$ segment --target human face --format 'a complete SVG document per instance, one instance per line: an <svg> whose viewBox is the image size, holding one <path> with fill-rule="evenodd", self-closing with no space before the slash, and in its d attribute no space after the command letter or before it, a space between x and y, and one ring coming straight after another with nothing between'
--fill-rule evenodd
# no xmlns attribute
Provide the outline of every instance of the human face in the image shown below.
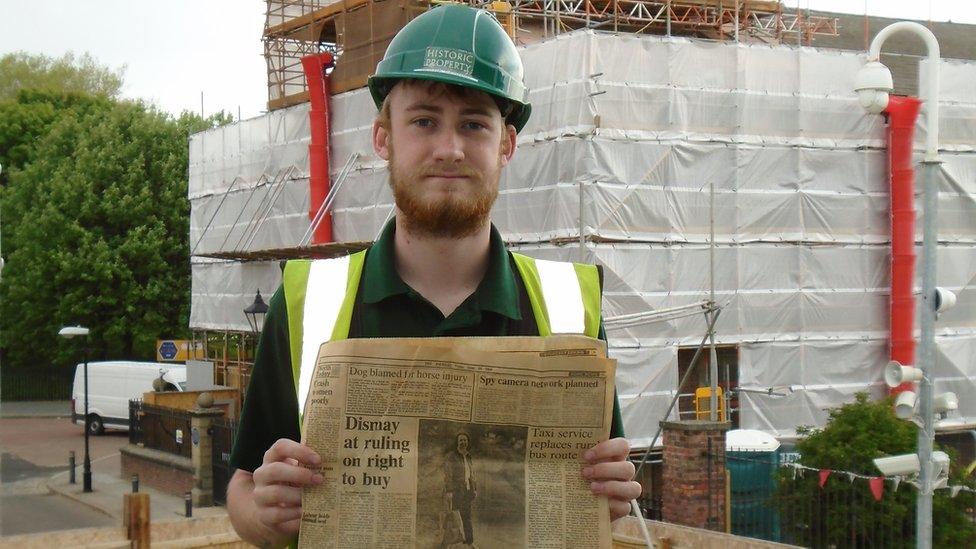
<svg viewBox="0 0 976 549"><path fill-rule="evenodd" d="M406 80L396 84L388 98L388 119L378 118L373 127L373 145L378 155L389 162L390 180L399 214L408 232L416 235L457 239L472 235L487 225L491 208L497 196L501 168L508 164L515 149L515 131L513 126L506 125L496 104L489 95L431 82Z"/></svg>
<svg viewBox="0 0 976 549"><path fill-rule="evenodd" d="M469 440L467 435L462 433L457 436L457 450L461 453L466 453L469 448Z"/></svg>

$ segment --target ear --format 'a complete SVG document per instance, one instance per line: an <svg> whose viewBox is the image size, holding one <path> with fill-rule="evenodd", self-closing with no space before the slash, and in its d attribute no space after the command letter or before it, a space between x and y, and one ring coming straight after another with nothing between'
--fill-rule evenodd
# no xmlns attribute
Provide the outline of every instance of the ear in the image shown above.
<svg viewBox="0 0 976 549"><path fill-rule="evenodd" d="M381 125L378 118L374 120L372 130L372 143L374 151L379 157L385 160L389 161L389 141L390 135L388 130Z"/></svg>
<svg viewBox="0 0 976 549"><path fill-rule="evenodd" d="M505 166L509 163L515 152L517 147L517 133L515 127L508 123L504 128L505 136L502 142L500 162L501 166Z"/></svg>

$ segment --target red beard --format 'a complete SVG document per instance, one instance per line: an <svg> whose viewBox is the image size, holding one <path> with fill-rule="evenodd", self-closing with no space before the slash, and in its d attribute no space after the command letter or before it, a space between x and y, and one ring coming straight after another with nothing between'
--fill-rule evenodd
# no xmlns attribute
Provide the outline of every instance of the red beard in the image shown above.
<svg viewBox="0 0 976 549"><path fill-rule="evenodd" d="M474 234L488 222L491 209L497 197L500 168L492 174L485 174L467 166L461 166L450 174L464 176L468 178L457 183L465 188L455 193L450 193L435 200L425 199L421 190L426 176L442 174L443 170L430 166L422 166L409 171L400 169L396 166L391 148L389 161L390 171L390 180L396 204L402 215L405 228L412 234L438 238L460 239Z"/></svg>

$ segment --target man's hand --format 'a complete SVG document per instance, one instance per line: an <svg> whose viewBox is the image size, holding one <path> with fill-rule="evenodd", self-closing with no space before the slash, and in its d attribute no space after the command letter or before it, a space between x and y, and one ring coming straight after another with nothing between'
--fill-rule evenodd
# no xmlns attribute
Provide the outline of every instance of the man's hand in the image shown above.
<svg viewBox="0 0 976 549"><path fill-rule="evenodd" d="M323 477L304 466L316 467L322 463L320 457L309 447L288 439L278 439L264 455L263 464L252 473L240 470L236 471L228 490L228 511L237 532L245 541L262 546L283 544L297 535L300 529L302 488L322 484Z"/></svg>
<svg viewBox="0 0 976 549"><path fill-rule="evenodd" d="M611 520L615 520L629 514L631 509L630 501L639 497L642 491L641 485L633 479L635 475L635 466L627 460L630 449L629 442L623 438L616 438L601 442L585 452L582 456L585 462L581 475L590 482L590 490L595 495L604 495L608 497L610 508Z"/></svg>
<svg viewBox="0 0 976 549"><path fill-rule="evenodd" d="M317 467L321 462L320 457L308 447L297 442L287 439L278 439L265 454L262 466L253 472L254 488L254 500L257 507L257 518L267 528L285 535L294 536L298 534L300 525L302 487L320 484L323 480L322 476L302 466L301 464Z"/></svg>

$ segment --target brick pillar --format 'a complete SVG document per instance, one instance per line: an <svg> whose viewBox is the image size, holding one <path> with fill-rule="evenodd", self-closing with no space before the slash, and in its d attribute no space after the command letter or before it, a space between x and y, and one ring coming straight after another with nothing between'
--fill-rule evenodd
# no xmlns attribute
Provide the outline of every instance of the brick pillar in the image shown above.
<svg viewBox="0 0 976 549"><path fill-rule="evenodd" d="M197 401L197 407L190 410L191 420L191 438L192 442L191 457L193 472L192 500L194 507L207 507L213 505L213 482L212 441L211 426L214 418L223 416L223 410L213 408L213 396L209 393L201 393Z"/></svg>
<svg viewBox="0 0 976 549"><path fill-rule="evenodd" d="M726 482L725 465L725 435L730 426L729 422L695 421L661 422L663 429L663 441L662 518L666 522L710 530L724 531ZM709 453L709 440L712 444Z"/></svg>

